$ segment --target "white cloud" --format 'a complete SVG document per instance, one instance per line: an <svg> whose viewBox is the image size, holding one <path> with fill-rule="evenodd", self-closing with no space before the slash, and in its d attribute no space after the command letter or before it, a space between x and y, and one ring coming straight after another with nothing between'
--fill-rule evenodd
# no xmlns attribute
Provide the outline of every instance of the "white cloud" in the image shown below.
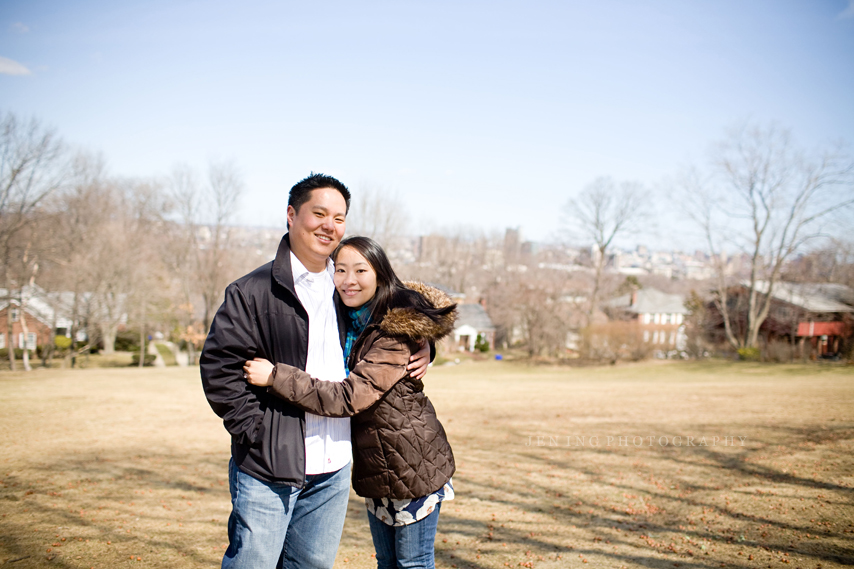
<svg viewBox="0 0 854 569"><path fill-rule="evenodd" d="M0 74L15 75L27 75L31 74L30 70L23 65L13 60L0 56Z"/></svg>
<svg viewBox="0 0 854 569"><path fill-rule="evenodd" d="M842 19L850 18L854 18L854 0L849 0L849 4L847 8L837 15L837 20Z"/></svg>
<svg viewBox="0 0 854 569"><path fill-rule="evenodd" d="M29 31L29 27L21 22L17 22L11 25L12 28L20 33L25 33Z"/></svg>

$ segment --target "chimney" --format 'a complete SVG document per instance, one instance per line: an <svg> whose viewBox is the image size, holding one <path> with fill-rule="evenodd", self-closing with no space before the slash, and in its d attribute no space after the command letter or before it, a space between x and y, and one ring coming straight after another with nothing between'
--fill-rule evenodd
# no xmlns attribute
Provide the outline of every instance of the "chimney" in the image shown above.
<svg viewBox="0 0 854 569"><path fill-rule="evenodd" d="M637 302L637 291L632 291L630 299L630 307L635 305Z"/></svg>

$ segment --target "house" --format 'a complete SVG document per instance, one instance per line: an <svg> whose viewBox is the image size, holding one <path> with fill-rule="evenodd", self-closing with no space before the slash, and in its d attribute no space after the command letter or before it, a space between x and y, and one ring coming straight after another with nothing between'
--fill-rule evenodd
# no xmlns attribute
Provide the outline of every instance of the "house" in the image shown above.
<svg viewBox="0 0 854 569"><path fill-rule="evenodd" d="M606 309L613 319L634 321L643 331L643 341L650 343L665 350L673 348L680 349L684 342L684 320L688 313L684 305L684 299L683 295L667 293L651 288L637 290L615 298L605 303Z"/></svg>
<svg viewBox="0 0 854 569"><path fill-rule="evenodd" d="M769 313L759 330L766 342L779 341L798 344L802 356L809 354L819 357L828 357L847 351L854 340L854 289L845 285L830 283L803 283L779 282L774 285ZM737 311L742 317L734 319L733 326L745 326L746 300L749 293L749 283L744 282L730 290L730 306L742 309ZM763 296L768 293L768 281L757 281L756 290Z"/></svg>
<svg viewBox="0 0 854 569"><path fill-rule="evenodd" d="M22 311L20 307L20 300L13 298L10 303L5 290L0 289L2 296L0 300L0 349L11 347L17 349L21 349L25 347L30 350L35 350L37 346L47 344L50 340L53 314L43 302L37 299L27 299ZM11 342L8 336L8 320L11 315L12 325ZM26 324L27 332L26 339L24 336L24 321Z"/></svg>
<svg viewBox="0 0 854 569"><path fill-rule="evenodd" d="M0 349L8 347L10 343L15 349L22 349L25 343L28 349L34 350L37 346L46 344L51 341L51 331L53 330L59 335L70 335L71 321L68 314L71 310L67 307L71 293L47 293L38 286L25 286L22 292L25 300L23 312L20 308L20 291L14 291L10 302L8 290L0 288ZM11 343L7 337L8 310L11 310L13 329ZM26 342L23 333L21 317L25 318L28 331ZM77 334L79 341L85 340L86 334L80 329Z"/></svg>
<svg viewBox="0 0 854 569"><path fill-rule="evenodd" d="M457 306L458 315L453 333L442 341L444 348L447 352L464 351L473 352L479 335L488 345L490 350L494 349L495 335L496 329L482 304L465 303L466 295L443 285L430 282L426 284L439 290L446 294Z"/></svg>
<svg viewBox="0 0 854 569"><path fill-rule="evenodd" d="M487 343L490 349L494 349L495 333L496 329L482 304L461 304L457 306L458 314L453 333L453 344L449 347L453 350L474 352L478 335Z"/></svg>

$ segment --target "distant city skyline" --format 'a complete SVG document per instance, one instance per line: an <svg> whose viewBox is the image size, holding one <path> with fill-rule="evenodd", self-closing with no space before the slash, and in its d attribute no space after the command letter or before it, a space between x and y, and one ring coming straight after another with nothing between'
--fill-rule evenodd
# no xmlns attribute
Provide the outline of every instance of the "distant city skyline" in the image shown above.
<svg viewBox="0 0 854 569"><path fill-rule="evenodd" d="M854 145L854 2L841 0L736 2L487 2L248 3L169 1L112 3L100 1L67 2L5 2L0 19L0 111L38 119L55 128L67 142L103 156L112 175L133 177L166 176L175 164L186 163L203 174L210 159L233 160L247 182L239 222L246 225L284 227L288 187L313 170L337 176L354 190L380 188L397 193L407 206L414 235L442 227L465 225L493 232L519 226L525 239L547 242L558 234L561 206L597 176L639 181L654 189L688 163L703 163L712 144L731 126L747 121L790 127L797 142L808 150L838 140ZM690 231L665 198L660 200L668 233ZM668 241L667 235L636 235L630 241L658 249Z"/></svg>

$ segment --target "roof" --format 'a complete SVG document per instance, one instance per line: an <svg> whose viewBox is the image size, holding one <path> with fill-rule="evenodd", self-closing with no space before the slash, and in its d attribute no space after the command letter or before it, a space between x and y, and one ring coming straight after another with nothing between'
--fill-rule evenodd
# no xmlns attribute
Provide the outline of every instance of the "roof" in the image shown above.
<svg viewBox="0 0 854 569"><path fill-rule="evenodd" d="M635 302L632 304L632 293L617 297L605 303L608 306L625 310L629 312L641 314L646 313L653 313L688 314L688 310L684 307L684 295L666 293L653 288L639 289L633 294L636 294Z"/></svg>
<svg viewBox="0 0 854 569"><path fill-rule="evenodd" d="M23 287L25 298L25 311L49 327L55 325L59 328L66 328L70 326L70 322L74 297L74 292L47 292L37 285L31 286L27 285ZM96 309L88 304L94 300L92 293L85 292L77 294L78 306L80 313L84 313L89 309ZM0 289L0 310L6 308L8 301L8 293L6 289ZM19 298L12 298L12 305L19 306Z"/></svg>
<svg viewBox="0 0 854 569"><path fill-rule="evenodd" d="M24 286L25 306L24 310L29 314L47 326L50 327L54 318L54 310L50 304L46 299L44 291L38 287ZM5 289L0 289L0 310L5 309L9 303L8 296L8 291ZM20 298L12 298L11 302L13 306L20 306Z"/></svg>
<svg viewBox="0 0 854 569"><path fill-rule="evenodd" d="M447 295L454 300L460 300L465 298L465 294L452 289L449 287L443 285L430 282L431 283L423 283L429 286L433 287L443 292Z"/></svg>
<svg viewBox="0 0 854 569"><path fill-rule="evenodd" d="M829 283L803 283L777 282L774 286L773 298L799 307L809 312L824 313L849 313L854 312L854 289L844 285ZM756 281L756 290L765 294L768 289L768 281ZM749 286L748 282L742 282L743 286Z"/></svg>
<svg viewBox="0 0 854 569"><path fill-rule="evenodd" d="M455 329L459 328L465 325L469 325L479 331L494 331L495 327L485 310L480 304L461 304L457 306L458 313L458 317L455 324Z"/></svg>

